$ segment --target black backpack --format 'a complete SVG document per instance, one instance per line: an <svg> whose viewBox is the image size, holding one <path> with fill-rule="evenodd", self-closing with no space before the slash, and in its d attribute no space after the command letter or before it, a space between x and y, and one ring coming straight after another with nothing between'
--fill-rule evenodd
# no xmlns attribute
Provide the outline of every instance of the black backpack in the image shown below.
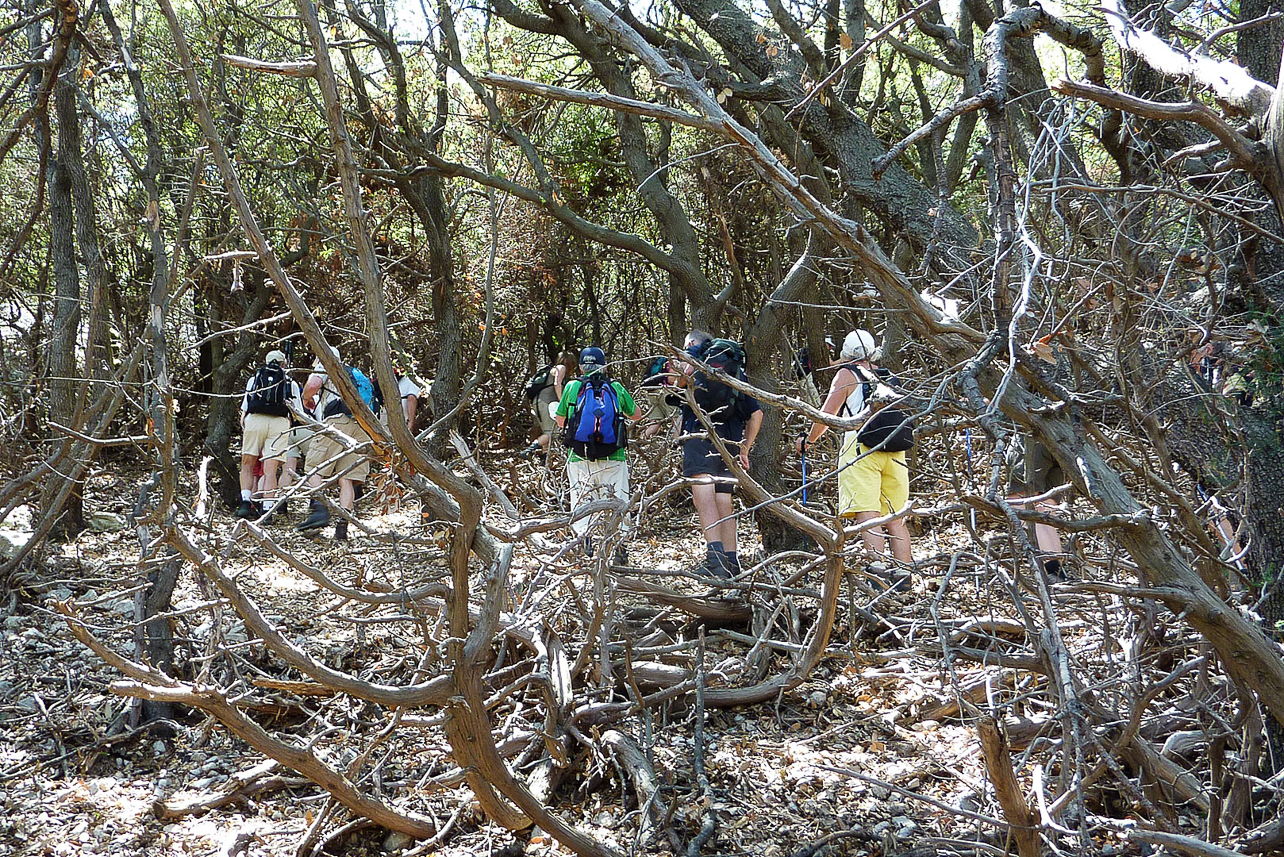
<svg viewBox="0 0 1284 857"><path fill-rule="evenodd" d="M870 449L885 452L903 452L913 448L915 443L914 432L915 424L913 416L907 411L893 406L886 406L871 415L858 432L857 441ZM896 386L899 382L888 370L880 368L875 379L868 379L864 370L854 365L848 365L862 384L862 399L868 403L880 381Z"/></svg>
<svg viewBox="0 0 1284 857"><path fill-rule="evenodd" d="M529 380L525 389L525 395L527 399L533 402L537 399L544 389L553 384L553 380L552 375L554 366L551 364L542 368L533 376Z"/></svg>
<svg viewBox="0 0 1284 857"><path fill-rule="evenodd" d="M708 342L700 356L710 366L721 371L730 377L743 380L743 370L746 360L745 348L739 343L728 339L713 339ZM710 413L733 407L738 397L738 391L707 373L698 372L695 379L696 383L694 394L696 401L703 410Z"/></svg>
<svg viewBox="0 0 1284 857"><path fill-rule="evenodd" d="M280 417L287 417L290 413L287 403L289 381L285 371L277 364L273 363L260 368L256 373L253 388L247 395L247 414L263 414Z"/></svg>

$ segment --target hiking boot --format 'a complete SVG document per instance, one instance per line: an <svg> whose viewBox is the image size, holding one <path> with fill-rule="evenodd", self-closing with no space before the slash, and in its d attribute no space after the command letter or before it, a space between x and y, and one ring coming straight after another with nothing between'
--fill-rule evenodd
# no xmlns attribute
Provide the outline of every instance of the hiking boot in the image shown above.
<svg viewBox="0 0 1284 857"><path fill-rule="evenodd" d="M709 552L703 561L687 569L688 573L699 576L712 577L725 580L732 576L726 555Z"/></svg>
<svg viewBox="0 0 1284 857"><path fill-rule="evenodd" d="M1066 569L1058 558L1050 558L1044 562L1043 568L1050 583L1057 584L1068 583L1070 579Z"/></svg>
<svg viewBox="0 0 1284 857"><path fill-rule="evenodd" d="M335 524L334 537L335 541L348 541L348 526L349 522L346 520L340 520Z"/></svg>
<svg viewBox="0 0 1284 857"><path fill-rule="evenodd" d="M537 443L533 443L518 454L523 458L534 461L541 457L544 452L544 448Z"/></svg>
<svg viewBox="0 0 1284 857"><path fill-rule="evenodd" d="M617 566L627 566L628 562L628 553L626 548L622 544L615 549L613 557L613 564Z"/></svg>
<svg viewBox="0 0 1284 857"><path fill-rule="evenodd" d="M295 528L297 531L301 532L324 528L329 522L331 517L329 511L323 503L316 500L310 501L309 514L308 518Z"/></svg>
<svg viewBox="0 0 1284 857"><path fill-rule="evenodd" d="M256 519L260 516L255 504L251 501L247 500L242 500L235 513L235 517L239 519Z"/></svg>
<svg viewBox="0 0 1284 857"><path fill-rule="evenodd" d="M907 570L899 568L891 569L885 563L876 561L865 565L865 575L877 592L890 592L902 591L908 588L910 581L910 574Z"/></svg>

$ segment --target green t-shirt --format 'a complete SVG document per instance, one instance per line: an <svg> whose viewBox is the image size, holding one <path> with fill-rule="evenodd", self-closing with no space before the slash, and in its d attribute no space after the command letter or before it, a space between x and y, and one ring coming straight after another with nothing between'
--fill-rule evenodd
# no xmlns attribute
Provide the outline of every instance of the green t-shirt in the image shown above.
<svg viewBox="0 0 1284 857"><path fill-rule="evenodd" d="M583 383L581 379L574 379L566 384L563 395L554 416L569 419L578 399ZM616 394L620 412L627 417L631 417L636 413L637 407L635 401L626 389L618 382L614 380L610 382ZM620 449L610 455L606 460L623 461L627 460L627 449ZM572 462L585 460L571 449L568 460Z"/></svg>

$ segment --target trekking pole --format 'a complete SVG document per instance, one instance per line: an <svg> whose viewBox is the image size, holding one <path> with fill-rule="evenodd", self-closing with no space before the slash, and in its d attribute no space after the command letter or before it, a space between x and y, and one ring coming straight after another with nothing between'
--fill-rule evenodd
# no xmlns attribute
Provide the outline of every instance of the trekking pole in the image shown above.
<svg viewBox="0 0 1284 857"><path fill-rule="evenodd" d="M807 473L805 451L805 440L804 447L800 454L802 474L802 480L801 501L804 505L808 502L807 495Z"/></svg>

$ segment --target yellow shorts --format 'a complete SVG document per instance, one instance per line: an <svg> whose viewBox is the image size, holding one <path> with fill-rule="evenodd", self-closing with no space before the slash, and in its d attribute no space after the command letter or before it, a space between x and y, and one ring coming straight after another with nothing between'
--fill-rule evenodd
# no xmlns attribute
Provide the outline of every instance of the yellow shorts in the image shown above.
<svg viewBox="0 0 1284 857"><path fill-rule="evenodd" d="M872 452L856 440L856 432L846 432L839 456L839 514L847 518L861 512L878 512L890 514L904 507L909 498L909 479L905 452Z"/></svg>
<svg viewBox="0 0 1284 857"><path fill-rule="evenodd" d="M318 473L322 479L327 479L336 473L357 482L365 482L370 472L370 462L367 455L350 451L329 433L317 432L309 443L307 455L310 469L314 464L319 465ZM337 416L325 420L326 426L336 429L360 444L368 443L369 438L354 418L347 416Z"/></svg>
<svg viewBox="0 0 1284 857"><path fill-rule="evenodd" d="M260 457L264 460L283 460L289 443L290 423L289 418L256 413L245 415L241 452L243 456Z"/></svg>

